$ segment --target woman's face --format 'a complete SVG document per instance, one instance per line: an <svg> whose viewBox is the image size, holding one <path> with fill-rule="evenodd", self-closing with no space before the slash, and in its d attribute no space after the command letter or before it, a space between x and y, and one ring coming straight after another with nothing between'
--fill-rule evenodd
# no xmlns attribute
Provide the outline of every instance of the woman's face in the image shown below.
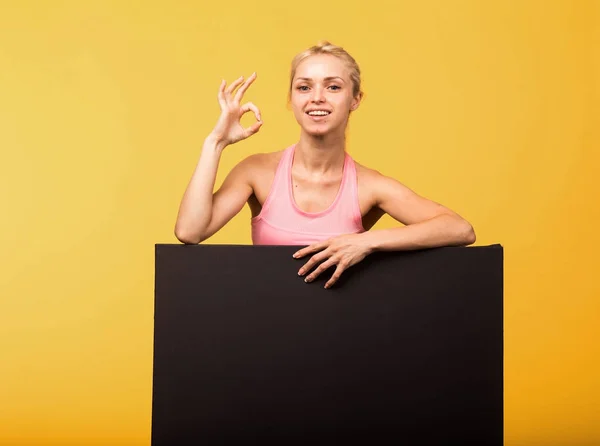
<svg viewBox="0 0 600 446"><path fill-rule="evenodd" d="M355 109L359 103L359 99L353 97L353 85L349 75L349 70L342 60L334 56L321 54L311 56L301 62L297 67L292 84L291 103L295 118L304 131L312 135L322 135L340 129L345 129L350 111Z"/></svg>

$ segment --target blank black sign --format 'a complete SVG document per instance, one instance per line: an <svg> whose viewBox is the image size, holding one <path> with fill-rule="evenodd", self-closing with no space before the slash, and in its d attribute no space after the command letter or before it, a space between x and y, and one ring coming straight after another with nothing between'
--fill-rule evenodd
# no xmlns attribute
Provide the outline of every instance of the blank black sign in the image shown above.
<svg viewBox="0 0 600 446"><path fill-rule="evenodd" d="M499 245L480 247L451 247L417 251L373 254L344 273L338 286L328 290L322 287L331 273L307 285L296 273L305 260L293 260L294 247L207 245L156 245L154 367L152 421L152 445L352 445L503 445L503 248Z"/></svg>

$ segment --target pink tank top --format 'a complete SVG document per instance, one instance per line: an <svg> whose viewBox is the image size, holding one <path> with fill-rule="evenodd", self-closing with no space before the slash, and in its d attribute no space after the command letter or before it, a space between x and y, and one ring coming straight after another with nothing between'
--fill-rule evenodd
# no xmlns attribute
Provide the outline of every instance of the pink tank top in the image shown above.
<svg viewBox="0 0 600 446"><path fill-rule="evenodd" d="M346 152L342 180L336 198L326 210L316 213L307 213L298 208L293 197L292 180L292 164L294 157L295 143L284 151L278 165L271 188L259 215L251 219L252 229L252 239L254 245L308 245L343 234L364 232L358 198L358 193L356 168L353 160Z"/></svg>

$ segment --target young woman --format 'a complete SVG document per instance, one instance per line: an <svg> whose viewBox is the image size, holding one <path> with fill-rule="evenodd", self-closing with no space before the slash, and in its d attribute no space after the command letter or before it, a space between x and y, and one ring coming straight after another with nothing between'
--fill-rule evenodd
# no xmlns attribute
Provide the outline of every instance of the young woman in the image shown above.
<svg viewBox="0 0 600 446"><path fill-rule="evenodd" d="M198 244L219 230L247 204L252 212L252 240L255 245L294 245L307 246L294 253L295 259L313 255L298 273L304 275L318 265L305 279L308 283L328 268L335 266L335 271L325 287L333 285L344 270L359 262L372 252L383 250L409 250L445 246L470 245L476 240L472 225L453 211L417 194L396 180L355 162L346 151L345 134L350 114L359 107L362 97L360 71L356 61L342 48L324 41L297 55L292 63L289 97L294 115L300 127L300 139L285 150L249 156L232 169L217 192L212 194L221 153L227 146L245 139L258 132L263 123L259 109L252 103L241 104L243 95L256 78L255 72L245 82L242 76L228 86L222 81L218 95L221 114L215 127L205 140L199 161L182 199L175 227L175 236L185 244ZM403 225L396 228L368 231L385 212ZM258 121L248 128L240 126L240 117L252 111Z"/></svg>

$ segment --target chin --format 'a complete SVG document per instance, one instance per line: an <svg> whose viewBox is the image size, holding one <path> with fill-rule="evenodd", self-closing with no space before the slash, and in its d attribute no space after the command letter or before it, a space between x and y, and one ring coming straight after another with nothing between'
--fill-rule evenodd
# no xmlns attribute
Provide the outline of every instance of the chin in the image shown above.
<svg viewBox="0 0 600 446"><path fill-rule="evenodd" d="M309 135L314 136L323 136L337 134L341 130L341 126L336 126L329 124L330 125L312 126L308 126L303 128L304 132Z"/></svg>
<svg viewBox="0 0 600 446"><path fill-rule="evenodd" d="M333 129L329 126L325 126L321 125L323 126L305 126L303 130L307 133L314 134L324 134L329 132Z"/></svg>
<svg viewBox="0 0 600 446"><path fill-rule="evenodd" d="M328 135L333 133L330 128L318 129L310 129L304 128L303 130L305 134L306 134L312 137L324 137Z"/></svg>

